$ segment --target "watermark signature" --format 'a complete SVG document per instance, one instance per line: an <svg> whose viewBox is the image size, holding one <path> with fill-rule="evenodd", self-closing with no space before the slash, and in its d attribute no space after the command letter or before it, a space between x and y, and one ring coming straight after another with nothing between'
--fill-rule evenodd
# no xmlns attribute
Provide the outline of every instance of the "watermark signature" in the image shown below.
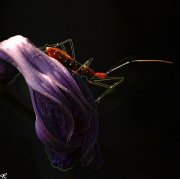
<svg viewBox="0 0 180 179"><path fill-rule="evenodd" d="M3 179L7 179L7 173L3 173L5 174L0 174L0 178Z"/></svg>

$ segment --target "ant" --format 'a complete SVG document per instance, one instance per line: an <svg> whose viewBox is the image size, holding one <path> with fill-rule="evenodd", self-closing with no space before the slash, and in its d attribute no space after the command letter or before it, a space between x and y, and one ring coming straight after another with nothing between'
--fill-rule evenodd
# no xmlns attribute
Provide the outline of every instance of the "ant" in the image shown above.
<svg viewBox="0 0 180 179"><path fill-rule="evenodd" d="M43 51L49 56L57 60L64 66L69 69L74 73L72 74L77 74L81 76L86 78L86 80L90 83L107 89L96 99L97 104L98 103L99 103L101 99L112 92L115 88L117 86L123 82L124 81L124 77L110 77L109 74L114 71L118 69L131 63L148 62L154 62L171 64L174 62L162 60L134 60L128 61L117 66L113 68L106 72L95 72L92 68L91 70L90 65L93 60L93 57L88 60L83 64L79 63L76 59L75 61L75 56L74 47L72 39L68 39L64 41L63 42L50 45L47 44L43 47L38 48ZM69 55L65 46L66 42L70 44L71 52L71 56ZM118 81L111 85L105 84L104 81L108 81L109 80L114 80Z"/></svg>

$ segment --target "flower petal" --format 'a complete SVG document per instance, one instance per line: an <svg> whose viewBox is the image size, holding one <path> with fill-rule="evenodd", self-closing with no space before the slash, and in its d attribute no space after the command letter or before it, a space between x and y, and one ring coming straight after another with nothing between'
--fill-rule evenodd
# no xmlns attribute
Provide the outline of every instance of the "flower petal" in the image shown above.
<svg viewBox="0 0 180 179"><path fill-rule="evenodd" d="M57 167L64 170L71 168L77 159L81 161L84 166L91 166L96 168L102 164L102 160L97 144L99 126L98 125L98 120L97 109L93 95L89 89L79 76L72 76L70 72L60 63L54 59L48 56L33 45L28 39L18 35L11 38L0 43L0 57L7 61L19 70L24 77L28 85L36 118L35 126L37 135L45 146L50 160L53 166Z"/></svg>

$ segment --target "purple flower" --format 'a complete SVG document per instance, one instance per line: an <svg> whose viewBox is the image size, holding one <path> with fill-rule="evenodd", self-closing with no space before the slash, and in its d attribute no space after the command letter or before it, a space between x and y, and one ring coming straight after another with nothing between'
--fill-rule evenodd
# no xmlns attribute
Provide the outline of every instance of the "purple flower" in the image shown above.
<svg viewBox="0 0 180 179"><path fill-rule="evenodd" d="M11 79L16 72L15 67L22 74L28 85L36 118L35 127L37 136L45 146L46 151L53 166L63 170L66 170L72 167L76 162L80 161L83 166L88 166L96 168L100 167L102 164L102 160L97 143L98 133L98 119L95 101L89 89L79 76L72 76L70 72L60 63L47 55L33 45L28 39L19 35L10 38L0 43L0 57L7 62L0 61L0 79L7 81ZM10 63L13 67L9 66L6 62Z"/></svg>

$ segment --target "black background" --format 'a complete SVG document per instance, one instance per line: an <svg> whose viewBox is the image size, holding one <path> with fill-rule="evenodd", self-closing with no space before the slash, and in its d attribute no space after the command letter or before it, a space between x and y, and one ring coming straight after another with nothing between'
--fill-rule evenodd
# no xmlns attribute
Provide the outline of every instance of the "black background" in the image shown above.
<svg viewBox="0 0 180 179"><path fill-rule="evenodd" d="M0 174L7 172L9 178L18 178L61 179L109 178L116 179L120 178L125 179L141 179L161 178L166 177L171 178L178 178L179 164L180 154L179 131L177 105L178 97L177 93L179 88L177 76L178 46L178 25L179 21L177 9L177 4L173 1L164 2L156 1L118 1L96 0L86 1L80 0L72 1L68 0L41 1L4 1L0 3L0 13L1 17L0 26L0 42L14 35L20 34L28 38L38 46L42 46L46 43L50 44L63 41L68 38L73 39L77 59L82 63L92 56L94 60L91 67L98 71L105 71L124 58L129 59L166 59L175 62L174 65L160 64L132 64L116 72L120 76L125 76L125 82L112 94L108 96L99 104L100 126L100 144L105 163L101 169L96 171L78 166L69 172L63 173L51 167L43 147L37 138L34 129L34 121L35 117L33 112L26 85L23 78L20 75L15 82L1 91L0 99Z"/></svg>

